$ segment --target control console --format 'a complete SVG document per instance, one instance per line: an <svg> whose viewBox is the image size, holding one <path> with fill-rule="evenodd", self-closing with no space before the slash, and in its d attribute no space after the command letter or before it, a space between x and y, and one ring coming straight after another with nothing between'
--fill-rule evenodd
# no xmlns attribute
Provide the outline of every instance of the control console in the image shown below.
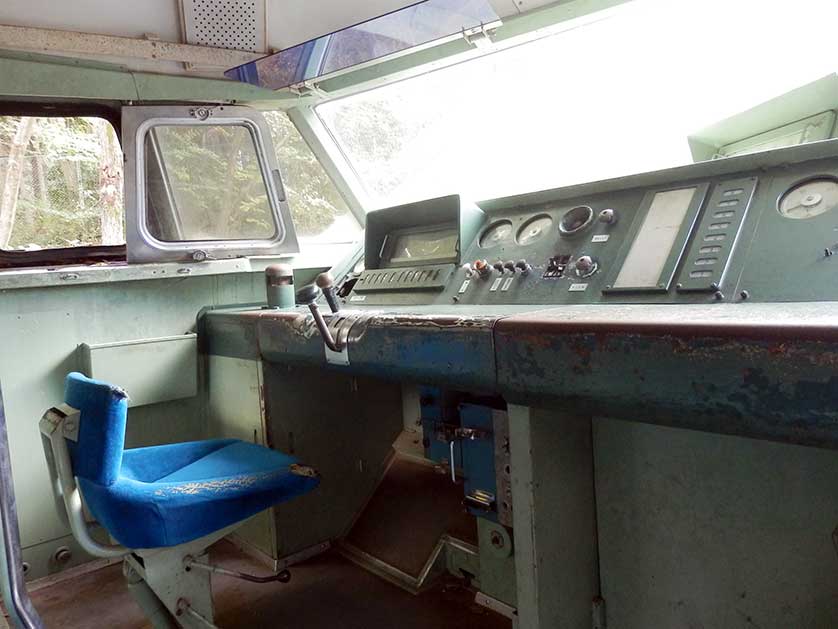
<svg viewBox="0 0 838 629"><path fill-rule="evenodd" d="M455 195L370 213L362 270L357 268L346 276L340 295L353 307L398 305L545 305L595 303L707 303L741 301L838 301L838 284L834 280L838 258L831 259L838 246L838 140L709 162L624 178L507 198L473 205Z"/></svg>

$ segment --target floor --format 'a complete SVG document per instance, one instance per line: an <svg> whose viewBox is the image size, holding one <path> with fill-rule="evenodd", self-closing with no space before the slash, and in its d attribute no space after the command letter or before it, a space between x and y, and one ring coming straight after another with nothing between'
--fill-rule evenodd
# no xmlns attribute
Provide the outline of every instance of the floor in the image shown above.
<svg viewBox="0 0 838 629"><path fill-rule="evenodd" d="M216 623L225 629L260 629L292 627L296 629L432 629L471 629L478 626L482 629L511 629L510 621L473 603L473 592L464 589L456 579L445 579L420 595L414 596L356 566L333 551L293 567L291 583L258 585L222 577L213 577ZM145 629L149 626L124 585L119 564L34 592L32 599L47 628L76 629L108 628L119 629ZM221 542L212 549L212 561L228 568L264 574L265 568L237 551L229 542Z"/></svg>
<svg viewBox="0 0 838 629"><path fill-rule="evenodd" d="M414 577L418 577L441 537L445 533L476 546L478 543L476 521L463 507L463 490L461 484L454 484L446 474L439 473L434 467L397 455L390 466L371 500L347 537L345 542Z"/></svg>

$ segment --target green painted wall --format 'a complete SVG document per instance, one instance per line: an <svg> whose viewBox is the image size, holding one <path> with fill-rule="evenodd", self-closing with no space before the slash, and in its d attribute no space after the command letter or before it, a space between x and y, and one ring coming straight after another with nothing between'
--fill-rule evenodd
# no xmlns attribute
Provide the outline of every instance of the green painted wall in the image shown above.
<svg viewBox="0 0 838 629"><path fill-rule="evenodd" d="M55 549L66 543L75 549L73 563L86 560L68 537L68 529L59 518L52 497L37 423L45 410L63 400L63 378L68 372L79 368L77 346L81 343L103 343L182 334L194 329L197 314L205 306L263 301L264 281L261 273L224 274L75 285L0 290L0 374L5 400L24 559L31 564L30 577L38 577L59 568L48 560ZM129 413L127 444L133 446L204 438L207 431L201 397L188 399L132 408ZM154 369L156 365L137 365L136 369Z"/></svg>

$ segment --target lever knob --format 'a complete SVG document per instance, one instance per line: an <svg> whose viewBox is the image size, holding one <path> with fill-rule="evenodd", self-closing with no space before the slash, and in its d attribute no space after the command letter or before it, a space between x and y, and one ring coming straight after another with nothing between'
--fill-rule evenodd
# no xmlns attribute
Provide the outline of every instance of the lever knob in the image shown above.
<svg viewBox="0 0 838 629"><path fill-rule="evenodd" d="M514 261L508 261L503 264L503 268L507 270L512 274L514 275L516 271L516 266Z"/></svg>
<svg viewBox="0 0 838 629"><path fill-rule="evenodd" d="M318 275L315 280L315 285L321 289L333 288L334 284L334 279L332 275L328 272L323 272Z"/></svg>
<svg viewBox="0 0 838 629"><path fill-rule="evenodd" d="M314 303L320 295L321 291L315 284L308 284L296 292L296 302L301 305L309 305Z"/></svg>
<svg viewBox="0 0 838 629"><path fill-rule="evenodd" d="M339 309L339 305L335 291L333 276L328 272L323 272L318 275L315 280L315 285L322 290L328 304L332 313L337 313Z"/></svg>
<svg viewBox="0 0 838 629"><path fill-rule="evenodd" d="M505 267L504 262L499 260L492 265L493 268L499 272L497 273L503 274L505 270Z"/></svg>

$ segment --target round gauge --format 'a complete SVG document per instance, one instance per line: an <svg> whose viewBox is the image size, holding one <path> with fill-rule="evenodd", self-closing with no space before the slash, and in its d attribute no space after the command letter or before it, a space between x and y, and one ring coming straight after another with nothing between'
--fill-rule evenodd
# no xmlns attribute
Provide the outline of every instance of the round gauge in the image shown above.
<svg viewBox="0 0 838 629"><path fill-rule="evenodd" d="M593 222L594 216L593 210L588 206L577 206L567 211L563 216L559 225L559 230L562 235L569 236L580 232Z"/></svg>
<svg viewBox="0 0 838 629"><path fill-rule="evenodd" d="M513 231L513 227L511 221L506 220L502 220L494 223L485 230L480 238L479 243L481 247L486 248L496 246L508 242L511 238Z"/></svg>
<svg viewBox="0 0 838 629"><path fill-rule="evenodd" d="M781 197L778 203L778 210L784 217L792 219L809 219L825 213L838 207L838 180L826 176L805 181L792 187Z"/></svg>
<svg viewBox="0 0 838 629"><path fill-rule="evenodd" d="M528 245L538 240L550 231L553 221L549 215L540 215L527 220L519 230L516 237L518 244L523 245Z"/></svg>

